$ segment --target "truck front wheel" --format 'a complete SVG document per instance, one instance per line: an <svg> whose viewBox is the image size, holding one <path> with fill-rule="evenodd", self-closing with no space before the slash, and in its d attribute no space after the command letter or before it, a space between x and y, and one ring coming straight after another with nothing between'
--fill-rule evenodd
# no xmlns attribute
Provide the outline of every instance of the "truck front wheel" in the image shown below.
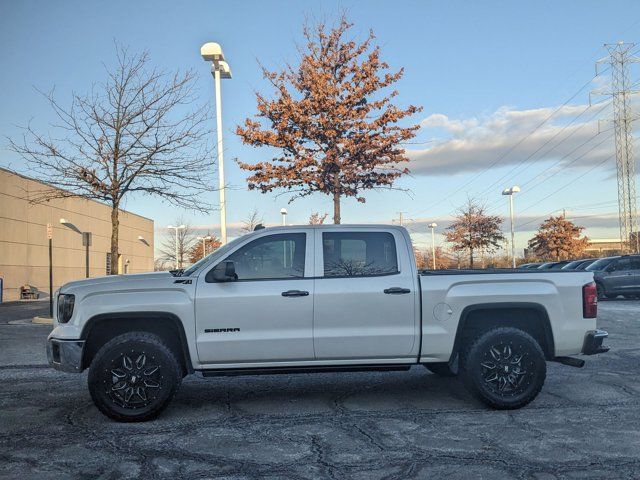
<svg viewBox="0 0 640 480"><path fill-rule="evenodd" d="M501 327L486 331L469 344L465 354L462 374L465 385L472 394L491 407L498 409L515 409L525 406L537 396L543 385L546 375L546 364L543 352L537 341L527 333L517 328Z"/></svg>
<svg viewBox="0 0 640 480"><path fill-rule="evenodd" d="M106 343L96 354L89 369L88 385L91 396L95 404L102 413L114 420L128 422L144 421L156 418L168 404L177 390L182 378L181 369L174 354L157 335L144 332L130 332L118 336Z"/></svg>

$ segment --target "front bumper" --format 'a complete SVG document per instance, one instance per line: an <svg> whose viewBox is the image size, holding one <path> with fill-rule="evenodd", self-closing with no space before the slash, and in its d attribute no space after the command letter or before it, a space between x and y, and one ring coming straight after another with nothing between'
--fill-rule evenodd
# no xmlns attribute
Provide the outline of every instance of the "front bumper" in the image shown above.
<svg viewBox="0 0 640 480"><path fill-rule="evenodd" d="M591 330L586 333L583 345L582 352L585 355L591 355L608 352L610 348L602 346L603 340L608 337L608 333L603 330Z"/></svg>
<svg viewBox="0 0 640 480"><path fill-rule="evenodd" d="M47 342L47 356L49 364L53 367L59 370L72 373L80 373L82 370L82 361L83 351L85 340L66 340L51 338Z"/></svg>

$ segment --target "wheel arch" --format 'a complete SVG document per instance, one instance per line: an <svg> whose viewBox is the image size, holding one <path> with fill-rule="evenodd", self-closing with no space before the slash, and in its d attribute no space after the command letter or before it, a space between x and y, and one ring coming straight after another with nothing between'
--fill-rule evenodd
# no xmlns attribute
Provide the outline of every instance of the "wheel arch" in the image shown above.
<svg viewBox="0 0 640 480"><path fill-rule="evenodd" d="M479 333L495 327L516 327L528 333L537 340L544 353L547 360L555 358L555 347L553 333L548 313L545 307L541 304L529 302L502 302L500 303L488 303L471 305L464 308L461 314L456 333L450 363L457 357L467 339L474 337Z"/></svg>
<svg viewBox="0 0 640 480"><path fill-rule="evenodd" d="M185 374L194 372L183 323L178 316L170 312L154 311L146 311L142 312L119 312L98 314L90 318L82 328L81 339L85 341L82 357L81 369L88 368L100 347L113 338L121 334L134 331L142 331L157 334L175 354Z"/></svg>

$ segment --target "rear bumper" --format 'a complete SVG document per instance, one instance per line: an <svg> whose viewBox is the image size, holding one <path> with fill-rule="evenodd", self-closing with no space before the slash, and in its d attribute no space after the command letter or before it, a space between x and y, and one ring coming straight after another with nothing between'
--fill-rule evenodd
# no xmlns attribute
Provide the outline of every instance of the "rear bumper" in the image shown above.
<svg viewBox="0 0 640 480"><path fill-rule="evenodd" d="M53 367L59 370L72 373L80 373L82 370L82 358L85 341L81 340L65 340L53 338L49 338L47 342L47 356L49 364Z"/></svg>
<svg viewBox="0 0 640 480"><path fill-rule="evenodd" d="M587 355L591 355L608 352L610 347L605 347L602 345L604 339L608 337L608 333L603 330L591 330L586 333L582 349L582 354Z"/></svg>

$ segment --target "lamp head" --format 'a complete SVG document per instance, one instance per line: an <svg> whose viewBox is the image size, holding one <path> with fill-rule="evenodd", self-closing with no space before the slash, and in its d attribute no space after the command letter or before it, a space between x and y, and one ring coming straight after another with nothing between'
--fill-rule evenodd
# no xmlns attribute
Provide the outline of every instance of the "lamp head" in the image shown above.
<svg viewBox="0 0 640 480"><path fill-rule="evenodd" d="M202 45L200 52L202 57L205 61L220 62L225 60L221 46L217 43L213 42L209 42Z"/></svg>
<svg viewBox="0 0 640 480"><path fill-rule="evenodd" d="M521 192L519 186L515 185L513 187L507 188L503 190L502 195L512 195L515 193Z"/></svg>
<svg viewBox="0 0 640 480"><path fill-rule="evenodd" d="M287 215L287 211L286 208L282 208L280 211L281 214L283 215Z"/></svg>
<svg viewBox="0 0 640 480"><path fill-rule="evenodd" d="M69 223L66 219L62 218L60 218L59 221L60 224L65 225Z"/></svg>
<svg viewBox="0 0 640 480"><path fill-rule="evenodd" d="M428 227L434 229L436 226L437 228L437 223L434 222L430 224L429 223Z"/></svg>
<svg viewBox="0 0 640 480"><path fill-rule="evenodd" d="M220 73L220 77L223 79L228 79L232 78L232 76L230 68L227 62L225 61L219 61L221 62L217 62L212 65L212 74L214 74L216 68Z"/></svg>

